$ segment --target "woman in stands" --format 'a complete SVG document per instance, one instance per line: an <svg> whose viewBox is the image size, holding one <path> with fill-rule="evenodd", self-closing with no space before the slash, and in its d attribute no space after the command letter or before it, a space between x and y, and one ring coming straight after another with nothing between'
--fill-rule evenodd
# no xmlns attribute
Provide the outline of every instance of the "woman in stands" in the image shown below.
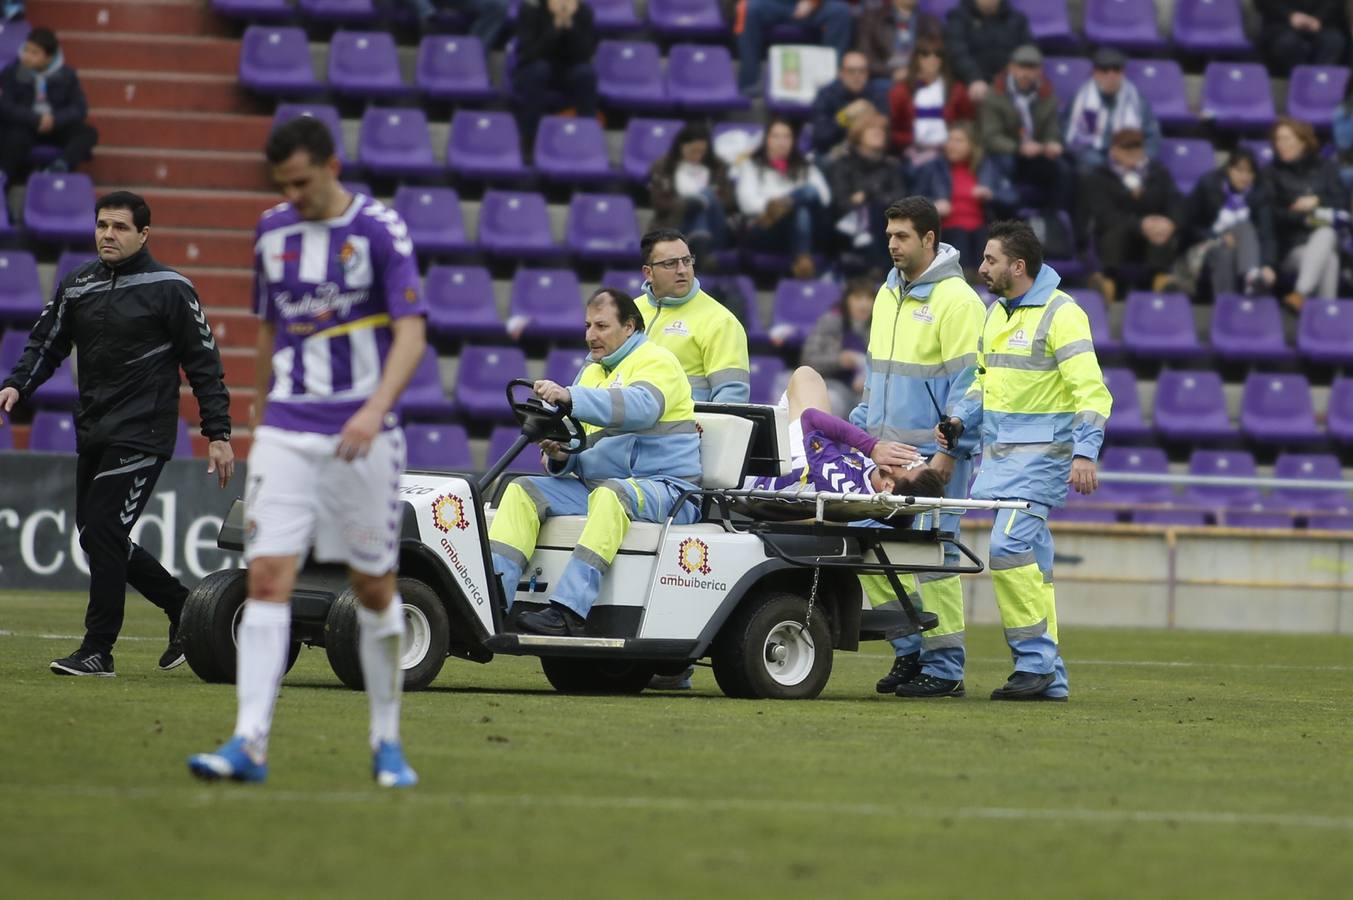
<svg viewBox="0 0 1353 900"><path fill-rule="evenodd" d="M875 282L865 277L848 282L842 301L822 315L806 338L802 352L802 364L821 374L830 399L830 409L838 415L844 415L858 403L863 390L866 353L876 292Z"/></svg>
<svg viewBox="0 0 1353 900"><path fill-rule="evenodd" d="M808 490L866 494L887 493L932 497L943 497L945 482L926 462L912 445L875 439L854 425L827 412L830 400L825 382L815 370L801 366L792 374L783 403L788 403L791 467L790 474L777 477L765 476L748 481L747 487L766 490L788 490L802 487Z"/></svg>
<svg viewBox="0 0 1353 900"><path fill-rule="evenodd" d="M817 245L823 211L831 199L830 190L820 171L797 148L797 130L787 119L775 117L767 125L761 145L738 169L735 176L738 207L748 221L747 235L751 248L768 253L782 252L788 246L794 255L791 273L794 278L812 278L816 274L812 254Z"/></svg>
<svg viewBox="0 0 1353 900"><path fill-rule="evenodd" d="M894 85L890 93L890 101L893 145L895 151L903 153L912 167L919 166L937 157L946 144L950 127L961 121L969 121L975 118L974 107L962 82L951 76L942 42L934 38L924 38L917 41L909 62L907 77Z"/></svg>
<svg viewBox="0 0 1353 900"><path fill-rule="evenodd" d="M849 129L847 138L848 148L843 156L829 166L829 181L832 197L830 219L839 235L843 235L849 247L847 254L856 260L852 268L856 270L886 267L890 261L887 246L885 209L906 193L901 162L888 152L888 121L883 115L869 114L858 119Z"/></svg>
<svg viewBox="0 0 1353 900"><path fill-rule="evenodd" d="M1214 295L1242 291L1247 294L1270 290L1275 282L1276 240L1273 226L1272 201L1266 185L1258 180L1258 163L1249 148L1239 147L1230 154L1223 166L1203 176L1190 195L1184 224L1186 240L1194 246L1188 256L1191 272L1195 265L1207 271Z"/></svg>
<svg viewBox="0 0 1353 900"><path fill-rule="evenodd" d="M729 245L728 210L733 207L734 198L726 164L713 152L709 128L701 123L689 122L678 132L669 151L652 166L649 183L650 200L654 210L654 217L650 229L670 228L684 232L693 255L707 268L710 262L711 251L726 249Z"/></svg>
<svg viewBox="0 0 1353 900"><path fill-rule="evenodd" d="M1348 202L1336 163L1321 157L1319 141L1311 125L1288 117L1280 117L1272 132L1274 160L1265 173L1273 193L1275 226L1278 246L1277 258L1286 272L1296 275L1295 285L1282 301L1290 310L1299 311L1308 297L1336 297L1339 274L1338 242L1335 225L1347 221Z"/></svg>
<svg viewBox="0 0 1353 900"><path fill-rule="evenodd" d="M1013 189L1009 181L993 163L983 160L970 123L958 123L949 129L943 155L922 166L915 174L913 189L916 194L932 199L941 217L941 231L945 241L959 251L965 269L972 270L981 262L986 244L986 228L989 206L996 202L1005 206L1013 205Z"/></svg>

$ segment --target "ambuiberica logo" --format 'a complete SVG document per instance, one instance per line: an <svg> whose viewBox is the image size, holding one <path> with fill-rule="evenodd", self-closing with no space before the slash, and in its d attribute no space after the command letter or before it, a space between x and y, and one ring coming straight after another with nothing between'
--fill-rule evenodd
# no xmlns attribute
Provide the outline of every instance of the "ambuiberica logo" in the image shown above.
<svg viewBox="0 0 1353 900"><path fill-rule="evenodd" d="M442 495L434 500L432 506L434 526L443 533L449 533L451 529L465 530L469 524L464 512L463 501L459 497L452 495Z"/></svg>
<svg viewBox="0 0 1353 900"><path fill-rule="evenodd" d="M680 569L692 578L674 574L661 576L660 585L708 590L726 591L728 586L724 582L696 577L695 576L712 574L710 547L702 540L697 538L685 538L678 547L677 562Z"/></svg>

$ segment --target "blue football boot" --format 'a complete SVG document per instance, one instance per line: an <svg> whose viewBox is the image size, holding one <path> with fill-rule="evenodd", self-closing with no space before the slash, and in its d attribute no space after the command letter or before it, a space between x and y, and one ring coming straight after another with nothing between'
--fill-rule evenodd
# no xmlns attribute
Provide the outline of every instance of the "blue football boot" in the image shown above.
<svg viewBox="0 0 1353 900"><path fill-rule="evenodd" d="M417 774L405 761L401 745L397 742L382 741L373 754L373 777L380 787L397 788L411 787L419 783Z"/></svg>
<svg viewBox="0 0 1353 900"><path fill-rule="evenodd" d="M235 736L213 753L196 754L188 759L188 766L191 773L198 778L209 781L228 779L241 782L260 783L267 779L267 762L256 761L247 748L245 737Z"/></svg>

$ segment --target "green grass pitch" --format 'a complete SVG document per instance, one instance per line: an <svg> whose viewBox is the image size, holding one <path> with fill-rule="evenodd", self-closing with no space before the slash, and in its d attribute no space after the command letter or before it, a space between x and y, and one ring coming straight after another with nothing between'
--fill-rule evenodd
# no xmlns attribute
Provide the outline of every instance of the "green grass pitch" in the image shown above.
<svg viewBox="0 0 1353 900"><path fill-rule="evenodd" d="M486 666L450 660L431 690L404 698L405 746L423 784L399 796L377 791L370 780L364 696L340 688L321 650L307 649L285 682L276 714L267 786L203 785L187 776L184 758L228 738L234 716L234 688L201 684L188 668L158 672L164 619L140 598L131 598L114 679L57 678L47 662L74 649L85 602L80 595L0 593L0 895L9 898L589 897L1146 898L1347 898L1353 895L1353 641L1346 637L1275 636L1066 628L1062 637L1074 693L1069 705L994 704L985 697L1008 673L998 629L971 629L968 699L915 704L873 694L873 681L888 667L883 644L838 656L825 696L801 703L731 701L719 695L708 669L698 670L694 692L622 698L563 697L551 692L532 659L501 658Z"/></svg>

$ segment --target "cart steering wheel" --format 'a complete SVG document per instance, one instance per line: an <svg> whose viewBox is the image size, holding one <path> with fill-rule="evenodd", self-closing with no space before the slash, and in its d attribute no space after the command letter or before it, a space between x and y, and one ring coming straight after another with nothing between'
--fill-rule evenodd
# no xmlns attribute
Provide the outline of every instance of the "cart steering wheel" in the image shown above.
<svg viewBox="0 0 1353 900"><path fill-rule="evenodd" d="M586 449L586 439L583 427L577 418L570 414L568 407L550 405L534 395L520 402L514 396L514 388L519 387L533 388L534 383L525 379L514 379L508 383L506 390L508 401L513 413L521 427L522 434L532 442L547 440L561 444L561 451L567 454L577 454Z"/></svg>

